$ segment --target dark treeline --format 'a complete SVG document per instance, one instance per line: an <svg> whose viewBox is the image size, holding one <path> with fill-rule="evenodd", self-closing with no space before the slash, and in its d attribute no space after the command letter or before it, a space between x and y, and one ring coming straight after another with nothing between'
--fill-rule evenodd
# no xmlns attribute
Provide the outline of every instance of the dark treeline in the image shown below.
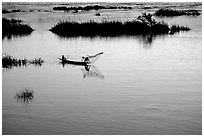
<svg viewBox="0 0 204 137"><path fill-rule="evenodd" d="M128 6L104 6L94 5L92 6L87 6L81 7L83 6L73 7L68 7L64 6L60 7L54 7L53 10L61 10L65 11L74 10L79 10L86 11L93 10L108 9L132 9L132 7Z"/></svg>
<svg viewBox="0 0 204 137"><path fill-rule="evenodd" d="M24 23L23 25L21 20L13 19L10 20L5 18L2 18L2 38L7 37L11 37L11 35L22 35L31 34L34 29L33 29L29 26L25 24Z"/></svg>
<svg viewBox="0 0 204 137"><path fill-rule="evenodd" d="M186 27L174 25L173 29L167 24L163 22L156 22L152 17L152 15L144 13L136 19L131 21L125 21L123 22L118 20L110 21L103 21L99 22L91 20L88 22L81 23L74 21L61 21L56 25L52 28L51 27L50 31L61 36L66 36L70 37L79 36L110 36L129 35L146 34L150 33L155 34L169 34L170 31L172 35L174 32L185 31L191 30L187 27Z"/></svg>
<svg viewBox="0 0 204 137"><path fill-rule="evenodd" d="M10 69L14 67L18 67L27 66L28 64L32 64L36 66L40 66L42 65L44 61L40 58L36 58L32 60L29 60L25 58L21 59L18 59L13 57L9 55L4 55L2 58L2 67L5 68Z"/></svg>
<svg viewBox="0 0 204 137"><path fill-rule="evenodd" d="M164 16L168 17L179 16L185 15L190 16L196 16L200 15L200 14L198 10L180 10L166 9L160 9L153 14L156 16Z"/></svg>

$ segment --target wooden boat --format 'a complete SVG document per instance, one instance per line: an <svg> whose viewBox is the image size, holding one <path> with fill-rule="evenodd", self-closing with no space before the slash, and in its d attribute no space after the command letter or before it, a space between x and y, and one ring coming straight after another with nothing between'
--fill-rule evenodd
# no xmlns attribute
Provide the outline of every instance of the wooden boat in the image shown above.
<svg viewBox="0 0 204 137"><path fill-rule="evenodd" d="M60 63L67 64L65 63L69 64L78 65L83 65L84 66L89 64L85 62L76 61L68 60L69 59L64 60L60 58L58 59L62 62Z"/></svg>
<svg viewBox="0 0 204 137"><path fill-rule="evenodd" d="M86 65L90 65L88 64L93 63L101 56L99 55L103 54L103 52L101 52L97 54L92 56L87 55L86 57L82 57L82 61L78 61L68 60L68 59L64 57L64 56L63 54L61 59L60 57L59 59L61 62L61 63L65 64L65 63L69 64L78 65L84 65L82 66ZM85 58L88 58L88 62L84 61L87 59Z"/></svg>

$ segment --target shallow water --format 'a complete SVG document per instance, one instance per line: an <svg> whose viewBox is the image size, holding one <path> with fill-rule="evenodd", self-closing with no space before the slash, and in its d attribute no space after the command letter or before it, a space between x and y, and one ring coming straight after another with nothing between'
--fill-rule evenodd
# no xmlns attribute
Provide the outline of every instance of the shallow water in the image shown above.
<svg viewBox="0 0 204 137"><path fill-rule="evenodd" d="M45 61L41 67L31 66L10 69L2 71L2 128L3 134L202 134L202 83L202 47L201 16L195 17L190 17L184 16L172 18L164 18L164 20L170 24L187 25L193 30L172 35L154 36L150 35L146 36L118 37L101 37L87 38L83 37L67 38L62 38L48 31L52 26L56 24L58 19L65 19L67 16L71 18L74 14L59 12L25 12L5 14L3 16L10 18L14 17L21 19L33 27L35 30L32 34L24 37L15 37L11 39L4 39L2 45L2 52L13 56L19 58L25 57L29 59L40 57ZM62 66L57 59L63 54L78 58L85 55L92 55L100 52L105 52L91 67L88 73L83 66L66 65ZM132 18L141 13L136 7L134 10L126 11L103 11L115 18ZM17 101L14 97L16 93L25 88L33 89L34 93L34 98L28 102ZM87 20L94 15L94 11L86 13L82 13L88 16L78 15L81 20ZM22 6L26 8L32 7L43 8L44 6L34 5ZM122 12L125 14L117 14ZM3 7L8 5L4 4Z"/></svg>

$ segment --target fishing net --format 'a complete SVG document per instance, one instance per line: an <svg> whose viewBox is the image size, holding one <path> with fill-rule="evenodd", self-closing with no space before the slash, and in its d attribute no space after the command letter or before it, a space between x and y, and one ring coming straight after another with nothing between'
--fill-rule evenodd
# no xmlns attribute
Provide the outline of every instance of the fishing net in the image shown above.
<svg viewBox="0 0 204 137"><path fill-rule="evenodd" d="M90 55L84 56L82 57L70 55L72 56L69 55L66 55L66 59L74 61L85 62L88 58L88 62L91 63L92 63L96 62L101 55L102 54L104 53L102 52L100 53L99 53L95 55L90 56Z"/></svg>
<svg viewBox="0 0 204 137"><path fill-rule="evenodd" d="M96 77L102 79L104 79L104 77L101 73L95 66L91 65L86 65L88 66L84 66L86 67L81 69L84 75L84 78L89 77L89 78L92 77Z"/></svg>
<svg viewBox="0 0 204 137"><path fill-rule="evenodd" d="M92 63L93 63L97 61L99 57L104 53L102 52L100 53L99 53L95 55L92 56L88 55L85 57L82 57L82 61L84 61L85 58L88 57L88 58L91 64Z"/></svg>

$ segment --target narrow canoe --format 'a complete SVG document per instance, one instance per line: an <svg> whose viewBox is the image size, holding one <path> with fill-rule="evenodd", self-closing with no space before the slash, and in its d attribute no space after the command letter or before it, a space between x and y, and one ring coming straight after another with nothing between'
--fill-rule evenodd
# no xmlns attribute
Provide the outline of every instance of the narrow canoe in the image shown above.
<svg viewBox="0 0 204 137"><path fill-rule="evenodd" d="M66 60L68 59L64 60L63 60L60 58L58 59L62 62L60 63L64 63L65 65L65 63L69 64L80 65L88 65L88 63L84 62L76 61Z"/></svg>

